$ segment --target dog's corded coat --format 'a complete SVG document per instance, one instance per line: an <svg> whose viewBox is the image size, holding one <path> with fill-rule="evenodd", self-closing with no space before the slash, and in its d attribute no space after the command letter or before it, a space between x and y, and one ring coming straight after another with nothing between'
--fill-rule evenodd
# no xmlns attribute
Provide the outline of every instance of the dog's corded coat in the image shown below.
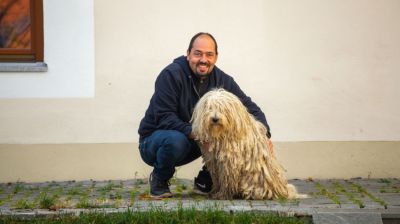
<svg viewBox="0 0 400 224"><path fill-rule="evenodd" d="M297 192L294 186L288 183L283 174L284 170L268 147L267 131L264 125L258 121L247 111L245 106L241 102L235 95L222 89L216 89L205 94L199 101L195 107L191 121L193 132L199 142L203 157L204 162L211 175L213 183L211 194L212 198L221 199L243 198L248 199L268 199L287 198L291 199L297 197Z"/></svg>

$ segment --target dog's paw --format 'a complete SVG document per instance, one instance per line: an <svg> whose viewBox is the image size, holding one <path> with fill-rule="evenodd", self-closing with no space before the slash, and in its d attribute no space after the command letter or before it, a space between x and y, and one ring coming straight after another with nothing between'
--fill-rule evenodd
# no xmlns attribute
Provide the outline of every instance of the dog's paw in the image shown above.
<svg viewBox="0 0 400 224"><path fill-rule="evenodd" d="M224 194L222 193L224 192L217 192L212 194L211 195L211 199L218 200L225 200L230 199Z"/></svg>
<svg viewBox="0 0 400 224"><path fill-rule="evenodd" d="M306 194L296 194L295 198L298 199L303 199L310 198L310 196Z"/></svg>
<svg viewBox="0 0 400 224"><path fill-rule="evenodd" d="M295 186L291 184L287 184L288 194L288 199L302 199L309 198L309 195L305 194L300 194L298 193L296 188Z"/></svg>

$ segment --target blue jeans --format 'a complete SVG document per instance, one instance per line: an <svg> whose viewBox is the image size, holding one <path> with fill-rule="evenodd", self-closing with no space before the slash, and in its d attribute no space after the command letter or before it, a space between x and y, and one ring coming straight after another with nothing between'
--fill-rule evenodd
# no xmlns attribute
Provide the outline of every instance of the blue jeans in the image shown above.
<svg viewBox="0 0 400 224"><path fill-rule="evenodd" d="M139 145L140 154L144 162L149 165L154 167L153 174L158 179L166 181L172 178L175 171L175 167L187 164L193 161L201 156L201 151L197 144L194 140L190 140L187 136L180 132L173 130L157 130L140 142Z"/></svg>

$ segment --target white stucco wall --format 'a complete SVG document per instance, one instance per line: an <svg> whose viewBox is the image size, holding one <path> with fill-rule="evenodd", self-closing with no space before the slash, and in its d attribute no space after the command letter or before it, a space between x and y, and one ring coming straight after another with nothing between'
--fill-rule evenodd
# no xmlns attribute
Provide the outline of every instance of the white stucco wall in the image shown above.
<svg viewBox="0 0 400 224"><path fill-rule="evenodd" d="M304 1L224 0L218 1L206 0L200 3L196 1L139 1L121 0L117 3L106 0L45 0L45 59L49 66L48 73L32 74L0 73L0 143L31 144L42 143L97 143L138 142L137 129L152 94L155 78L161 70L177 56L184 54L191 36L200 31L211 32L218 40L220 53L217 65L235 78L242 88L265 112L272 128L273 140L278 141L400 141L400 90L398 86L400 80L400 2L396 0L376 1L372 0L338 1L324 1L308 0Z"/></svg>
<svg viewBox="0 0 400 224"><path fill-rule="evenodd" d="M23 98L73 98L77 97L81 98L94 97L95 90L94 57L94 17L93 0L43 0L44 10L43 9L44 18L44 62L48 64L48 72L6 73L0 73L0 98L12 98L16 99Z"/></svg>

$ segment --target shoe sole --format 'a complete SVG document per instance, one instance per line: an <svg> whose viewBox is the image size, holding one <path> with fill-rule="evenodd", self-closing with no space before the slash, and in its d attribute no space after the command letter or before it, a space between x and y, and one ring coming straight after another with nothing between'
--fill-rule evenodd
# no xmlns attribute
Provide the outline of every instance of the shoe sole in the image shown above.
<svg viewBox="0 0 400 224"><path fill-rule="evenodd" d="M200 190L196 188L193 188L193 192L197 194L206 196L210 193L203 192Z"/></svg>
<svg viewBox="0 0 400 224"><path fill-rule="evenodd" d="M165 193L164 193L160 195L154 195L150 193L150 198L155 199L171 198L173 196L172 193L168 192L167 192ZM148 180L150 184L152 177L153 173L151 173L149 177L149 180Z"/></svg>
<svg viewBox="0 0 400 224"><path fill-rule="evenodd" d="M161 195L154 195L150 194L150 196L152 199L156 199L171 198L173 196L172 193L165 193Z"/></svg>

